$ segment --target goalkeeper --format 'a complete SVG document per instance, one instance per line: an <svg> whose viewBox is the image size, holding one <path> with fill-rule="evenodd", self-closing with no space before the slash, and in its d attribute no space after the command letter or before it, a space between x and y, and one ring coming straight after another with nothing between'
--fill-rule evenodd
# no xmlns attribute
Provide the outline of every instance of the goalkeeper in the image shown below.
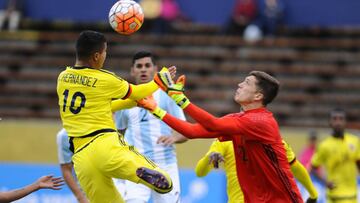
<svg viewBox="0 0 360 203"><path fill-rule="evenodd" d="M204 157L199 160L196 166L195 171L197 176L200 177L206 176L213 168L219 168L220 163L223 162L224 164L224 168L227 180L227 187L228 203L243 203L244 199L242 191L240 186L237 180L236 168L233 145L231 141L221 142L219 140L215 140L211 145L209 150ZM294 153L289 145L284 141L283 141L286 151L287 159L291 167L291 170L297 180L306 188L310 195L306 203L316 202L318 195L317 191L312 182L308 173L304 167L296 158Z"/></svg>
<svg viewBox="0 0 360 203"><path fill-rule="evenodd" d="M189 138L213 138L217 137L222 141L232 141L234 146L238 180L244 193L244 198L245 202L257 203L264 202L286 202L299 203L303 201L287 160L284 147L277 122L270 111L265 107L276 97L280 85L278 80L264 72L258 71L252 71L242 82L238 84L238 88L235 93L234 99L244 111L227 115L220 118L215 117L202 109L191 103L187 97L183 94L183 86L185 82L185 77L180 77L175 85L168 87L168 95L188 114L198 123L193 124L177 119L158 107L155 103L150 100L144 100L139 103L175 130Z"/></svg>

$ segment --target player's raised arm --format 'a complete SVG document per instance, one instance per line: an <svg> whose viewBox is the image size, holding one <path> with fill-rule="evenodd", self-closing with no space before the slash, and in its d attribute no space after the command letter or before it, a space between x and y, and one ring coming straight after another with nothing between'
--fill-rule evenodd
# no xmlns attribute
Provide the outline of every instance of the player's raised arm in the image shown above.
<svg viewBox="0 0 360 203"><path fill-rule="evenodd" d="M116 99L111 102L111 108L112 112L113 112L123 109L128 109L136 106L137 105L136 101L135 101L131 99L127 99L123 100L121 99Z"/></svg>
<svg viewBox="0 0 360 203"><path fill-rule="evenodd" d="M177 104L180 107L189 115L194 119L201 125L206 129L210 131L214 131L224 133L241 133L242 128L239 128L239 124L231 118L227 117L218 118L212 115L196 105L191 103L189 99L185 96L184 91L185 80L185 76L181 75L178 79L175 85L171 87L168 87L168 94Z"/></svg>
<svg viewBox="0 0 360 203"><path fill-rule="evenodd" d="M206 129L210 131L214 131L222 133L243 134L254 135L254 133L244 133L244 131L249 129L248 125L261 125L262 123L261 119L255 119L257 118L250 119L244 116L237 116L236 119L229 117L225 117L217 118L199 107L191 103L188 98L184 95L184 90L185 78L180 77L176 84L172 87L168 87L168 95L189 115L193 118ZM238 88L235 93L234 98L235 102L241 106L245 113L248 112L260 110L265 110L266 105L271 102L276 97L280 84L275 78L264 72L258 71L251 71L245 80L238 84Z"/></svg>
<svg viewBox="0 0 360 203"><path fill-rule="evenodd" d="M220 134L215 132L211 132L207 130L200 125L198 124L194 124L184 121L173 116L169 114L164 110L157 106L156 102L155 101L152 97L147 97L137 102L138 106L142 107L148 110L156 117L162 120L172 128L186 137L191 139L194 138L212 138L219 137L222 135Z"/></svg>

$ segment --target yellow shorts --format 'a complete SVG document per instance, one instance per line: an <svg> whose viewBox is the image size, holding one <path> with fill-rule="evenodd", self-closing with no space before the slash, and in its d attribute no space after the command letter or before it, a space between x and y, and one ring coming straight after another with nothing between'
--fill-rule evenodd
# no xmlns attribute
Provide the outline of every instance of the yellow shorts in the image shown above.
<svg viewBox="0 0 360 203"><path fill-rule="evenodd" d="M126 179L136 183L140 183L140 179L136 174L136 170L140 167L145 167L164 173L164 172L157 167L153 162L135 150L132 146L128 146L123 140L121 136L121 139L115 131L110 133L105 133L95 139L88 145L78 152L74 154L72 159L74 164L74 168L78 179L81 186L91 203L120 203L124 202L114 185L112 178Z"/></svg>
<svg viewBox="0 0 360 203"><path fill-rule="evenodd" d="M337 197L331 197L327 196L327 203L358 203L356 194L354 195L347 196Z"/></svg>

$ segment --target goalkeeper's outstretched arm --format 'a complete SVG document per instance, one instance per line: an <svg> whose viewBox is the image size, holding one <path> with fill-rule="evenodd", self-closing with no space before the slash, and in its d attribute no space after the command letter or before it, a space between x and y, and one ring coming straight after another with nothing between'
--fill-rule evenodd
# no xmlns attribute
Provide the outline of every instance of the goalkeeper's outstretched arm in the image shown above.
<svg viewBox="0 0 360 203"><path fill-rule="evenodd" d="M155 100L151 97L147 97L143 99L138 101L137 102L138 106L140 106L148 110L155 116L161 120L162 120L170 127L184 136L191 139L194 138L212 138L219 137L223 134L221 134L217 132L212 132L205 129L205 128L198 124L194 124L184 121L173 116L169 114L164 110L157 106L157 104Z"/></svg>

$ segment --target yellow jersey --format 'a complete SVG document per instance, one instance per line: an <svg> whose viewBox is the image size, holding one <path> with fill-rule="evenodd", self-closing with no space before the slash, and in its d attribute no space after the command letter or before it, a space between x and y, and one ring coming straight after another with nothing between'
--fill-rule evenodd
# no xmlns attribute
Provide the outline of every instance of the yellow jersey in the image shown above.
<svg viewBox="0 0 360 203"><path fill-rule="evenodd" d="M210 147L208 152L206 154L198 163L195 169L196 172L202 176L207 174L213 167L209 162L208 156L209 158L210 153L215 152L220 153L224 158L224 168L227 180L227 187L228 203L243 203L244 201L243 193L239 184L237 175L236 170L236 164L233 145L232 141L219 142L219 140L215 140ZM289 163L292 163L296 159L295 154L289 145L283 140L283 142L286 152L287 158Z"/></svg>
<svg viewBox="0 0 360 203"><path fill-rule="evenodd" d="M316 167L323 165L325 169L327 174L327 180L332 182L335 184L335 188L331 190L327 190L327 194L329 198L335 199L340 198L350 198L356 196L357 192L357 170L356 161L360 159L360 142L358 137L345 132L344 139L336 138L332 136L328 137L323 141L318 146L315 153L312 158L311 164Z"/></svg>
<svg viewBox="0 0 360 203"><path fill-rule="evenodd" d="M70 137L82 137L90 135L102 130L115 130L116 128L112 117L111 104L112 100L121 98L122 99L127 97L131 92L131 88L128 82L117 76L113 73L105 70L100 69L100 70L87 67L70 67L70 66L60 73L57 82L58 103L60 108L60 113L63 125Z"/></svg>

